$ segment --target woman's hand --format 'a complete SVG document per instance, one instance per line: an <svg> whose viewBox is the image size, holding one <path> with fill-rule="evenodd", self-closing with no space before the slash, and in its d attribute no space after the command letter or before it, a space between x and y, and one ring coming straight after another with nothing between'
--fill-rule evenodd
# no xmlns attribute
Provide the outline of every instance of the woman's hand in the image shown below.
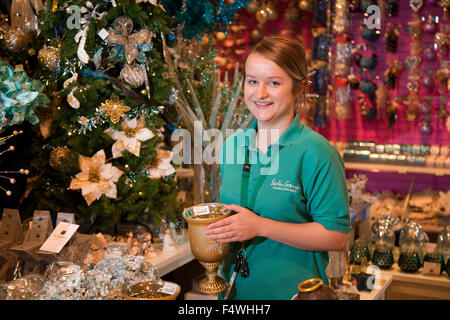
<svg viewBox="0 0 450 320"><path fill-rule="evenodd" d="M221 220L211 224L206 228L206 233L209 238L218 242L229 242L244 241L259 236L260 228L262 222L262 218L250 210L233 204L234 205L225 205L225 208L238 212L235 214L227 217Z"/></svg>

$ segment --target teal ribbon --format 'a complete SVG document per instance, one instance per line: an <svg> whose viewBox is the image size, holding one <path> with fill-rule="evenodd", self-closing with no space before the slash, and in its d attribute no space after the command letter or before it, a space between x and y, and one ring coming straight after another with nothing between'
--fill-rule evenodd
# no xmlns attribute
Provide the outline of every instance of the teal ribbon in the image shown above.
<svg viewBox="0 0 450 320"><path fill-rule="evenodd" d="M40 107L46 107L49 102L49 98L43 93L44 85L40 81L31 79L27 76L26 72L20 69L15 69L10 65L0 60L0 127L7 127L27 121L34 125L40 122L35 113L35 108Z"/></svg>

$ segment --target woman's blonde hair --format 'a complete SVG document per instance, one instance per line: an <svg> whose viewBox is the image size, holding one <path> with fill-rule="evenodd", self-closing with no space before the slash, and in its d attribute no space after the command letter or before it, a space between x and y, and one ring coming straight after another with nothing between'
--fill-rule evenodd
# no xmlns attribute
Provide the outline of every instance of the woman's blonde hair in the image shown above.
<svg viewBox="0 0 450 320"><path fill-rule="evenodd" d="M299 42L287 38L276 36L271 37L266 37L250 49L245 57L244 68L244 79L245 77L245 65L250 54L257 53L272 61L287 73L293 79L293 94L298 96L296 102L296 111L300 113L300 93L303 93L303 101L305 101L306 89L308 82L308 72L306 54L305 50Z"/></svg>

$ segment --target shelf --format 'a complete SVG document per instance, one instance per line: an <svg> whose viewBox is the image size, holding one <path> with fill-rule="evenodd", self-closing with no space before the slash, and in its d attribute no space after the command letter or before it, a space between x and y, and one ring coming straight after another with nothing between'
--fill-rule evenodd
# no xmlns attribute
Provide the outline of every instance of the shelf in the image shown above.
<svg viewBox="0 0 450 320"><path fill-rule="evenodd" d="M450 175L450 168L434 168L430 167L408 166L404 166L388 164L374 163L352 162L345 162L345 166L347 170L355 170L371 172L394 172L402 174L413 173L426 174L440 176L445 176Z"/></svg>

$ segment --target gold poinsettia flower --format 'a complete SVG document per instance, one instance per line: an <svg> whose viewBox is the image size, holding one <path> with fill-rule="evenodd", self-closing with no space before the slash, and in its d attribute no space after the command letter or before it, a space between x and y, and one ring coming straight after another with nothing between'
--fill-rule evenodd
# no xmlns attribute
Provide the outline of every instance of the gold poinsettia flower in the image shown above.
<svg viewBox="0 0 450 320"><path fill-rule="evenodd" d="M82 190L82 194L89 206L94 201L99 199L103 194L108 197L115 199L117 196L117 188L115 184L123 173L121 170L109 163L105 163L106 159L104 150L100 150L90 158L79 155L79 163L81 170L71 181L69 189L75 190L80 189Z"/></svg>
<svg viewBox="0 0 450 320"><path fill-rule="evenodd" d="M124 120L122 123L123 131L118 131L111 128L106 129L104 132L116 141L112 147L112 153L114 158L120 157L123 150L127 150L132 153L138 157L140 156L141 141L145 141L150 139L154 137L154 133L152 131L145 127L145 123L144 119L139 119L139 121L135 118L131 120Z"/></svg>

